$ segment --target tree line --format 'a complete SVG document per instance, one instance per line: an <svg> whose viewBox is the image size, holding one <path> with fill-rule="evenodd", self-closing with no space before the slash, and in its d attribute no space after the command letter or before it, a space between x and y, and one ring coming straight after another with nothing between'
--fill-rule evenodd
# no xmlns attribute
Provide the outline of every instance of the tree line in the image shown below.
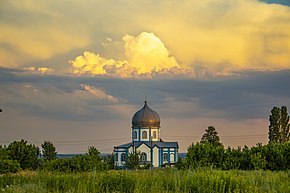
<svg viewBox="0 0 290 193"><path fill-rule="evenodd" d="M49 141L45 141L41 145L42 151L34 145L30 144L25 140L21 139L23 140L13 142L7 146L0 146L0 174L9 173L15 173L21 170L42 170L64 172L79 172L97 170L102 170L111 169L110 165L114 164L113 163L110 157L106 157L101 160L100 153L96 148L92 146L88 148L88 152L85 154L78 155L74 157L65 159L61 159L57 158L57 154L55 146Z"/></svg>
<svg viewBox="0 0 290 193"><path fill-rule="evenodd" d="M214 126L210 126L205 130L205 134L201 137L201 141L193 144L188 148L186 158L184 159L179 158L176 167L180 169L207 167L211 167L224 170L236 169L243 170L254 170L258 169L273 170L285 170L290 169L290 144L289 140L290 136L289 130L290 126L289 121L289 117L286 106L274 107L271 111L269 118L269 142L266 146L259 143L255 146L250 148L246 146L236 148L225 148L221 142L216 129ZM113 156L108 156L104 158L100 158L100 152L94 147L89 147L87 153L70 158L64 159L57 158L57 152L55 146L49 141L45 141L41 146L42 150L22 139L22 140L13 142L7 146L0 146L0 174L17 172L21 170L43 170L63 172L73 172L96 171L114 169L114 160ZM130 155L126 163L127 168L136 169L140 169L140 153L137 152Z"/></svg>
<svg viewBox="0 0 290 193"><path fill-rule="evenodd" d="M245 170L255 170L259 169L272 170L285 170L290 169L290 144L289 140L290 136L289 129L290 128L289 117L286 106L282 106L281 108L275 107L271 110L271 114L269 117L269 129L268 136L269 140L267 145L263 145L260 143L251 148L244 146L243 148L239 147L235 149L230 147L226 148L223 146L216 130L214 126L209 126L206 130L204 135L202 136L201 141L191 145L188 149L186 158L183 160L179 158L177 165L178 169L205 167L211 167L226 170L234 169Z"/></svg>

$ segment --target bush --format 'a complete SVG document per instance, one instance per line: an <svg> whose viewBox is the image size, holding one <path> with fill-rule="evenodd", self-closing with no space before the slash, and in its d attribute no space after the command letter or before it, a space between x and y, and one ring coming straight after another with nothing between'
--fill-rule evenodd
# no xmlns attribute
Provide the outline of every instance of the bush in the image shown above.
<svg viewBox="0 0 290 193"><path fill-rule="evenodd" d="M95 156L85 155L80 155L75 157L66 159L56 159L49 162L46 162L43 168L44 169L51 171L66 172L77 172L96 171L102 171L107 169L107 165L103 162L98 159L97 160Z"/></svg>
<svg viewBox="0 0 290 193"><path fill-rule="evenodd" d="M26 141L22 139L21 141L15 141L10 144L7 148L9 159L17 161L22 169L36 169L38 166L38 159L39 153L40 153L38 148L31 144L28 144L27 141Z"/></svg>
<svg viewBox="0 0 290 193"><path fill-rule="evenodd" d="M208 143L199 144L201 143L192 144L188 149L187 156L185 162L185 167L189 168L210 167L227 170L233 169L246 170L258 170L262 169L275 170L286 170L290 169L290 142L286 143L271 143L266 145L258 144L255 147L249 148L246 145L243 149L239 148L235 149L229 148L225 150L223 146L216 147ZM177 167L180 169L181 167Z"/></svg>
<svg viewBox="0 0 290 193"><path fill-rule="evenodd" d="M17 161L13 160L0 160L0 174L15 173L21 170L20 164Z"/></svg>

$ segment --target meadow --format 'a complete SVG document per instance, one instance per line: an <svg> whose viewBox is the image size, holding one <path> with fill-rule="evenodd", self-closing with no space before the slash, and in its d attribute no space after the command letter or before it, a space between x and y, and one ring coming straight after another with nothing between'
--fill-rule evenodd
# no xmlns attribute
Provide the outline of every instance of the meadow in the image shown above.
<svg viewBox="0 0 290 193"><path fill-rule="evenodd" d="M170 168L163 168L165 169L130 171L113 171L115 170L75 173L62 173L39 171L24 171L14 174L5 174L0 176L0 192L11 192L15 193L32 192L38 193L53 192L76 192L80 193L93 192L179 192L204 192L208 193L225 192L247 192L251 193L268 192L274 193L279 192L283 193L290 192L290 171L269 171L259 170L249 171L233 170L225 171L210 169L178 170Z"/></svg>

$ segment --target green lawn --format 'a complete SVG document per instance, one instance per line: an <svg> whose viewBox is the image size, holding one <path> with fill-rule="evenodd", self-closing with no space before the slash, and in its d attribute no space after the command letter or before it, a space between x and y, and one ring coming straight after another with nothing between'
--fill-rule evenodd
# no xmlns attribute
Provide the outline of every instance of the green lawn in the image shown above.
<svg viewBox="0 0 290 193"><path fill-rule="evenodd" d="M116 171L98 172L76 173L50 173L41 171L35 172L24 171L17 174L0 175L0 192L11 192L15 193L22 192L37 192L41 193L50 192L76 192L80 193L87 192L203 192L207 193L226 192L267 192L271 193L276 192L290 192L290 171L279 172L263 171L238 171L234 170L228 171L223 171L207 169L191 170L179 170L167 168L150 171Z"/></svg>

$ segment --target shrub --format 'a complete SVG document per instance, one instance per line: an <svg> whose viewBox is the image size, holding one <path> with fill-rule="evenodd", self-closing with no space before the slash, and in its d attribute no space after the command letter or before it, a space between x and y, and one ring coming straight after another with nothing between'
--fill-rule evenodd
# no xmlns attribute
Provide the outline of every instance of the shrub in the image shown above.
<svg viewBox="0 0 290 193"><path fill-rule="evenodd" d="M13 160L0 160L0 174L15 173L21 170L20 164L17 161Z"/></svg>

